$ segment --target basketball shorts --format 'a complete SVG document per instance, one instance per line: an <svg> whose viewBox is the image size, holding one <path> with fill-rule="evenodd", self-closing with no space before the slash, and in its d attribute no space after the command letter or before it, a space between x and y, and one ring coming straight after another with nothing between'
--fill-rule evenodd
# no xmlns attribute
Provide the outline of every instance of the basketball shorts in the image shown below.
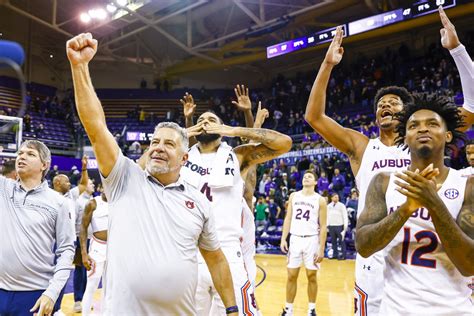
<svg viewBox="0 0 474 316"><path fill-rule="evenodd" d="M364 258L358 254L356 257L356 265L354 299L354 309L355 315L362 316L366 316L379 315L379 311L383 293L384 283L383 271L384 267L384 263L383 252L380 251L368 258Z"/></svg>
<svg viewBox="0 0 474 316"><path fill-rule="evenodd" d="M99 262L106 262L107 242L103 241L92 236L89 247L89 255L94 261Z"/></svg>
<svg viewBox="0 0 474 316"><path fill-rule="evenodd" d="M306 237L303 237L295 235L291 235L289 249L287 257L288 262L287 267L290 268L300 268L303 262L306 269L313 270L319 270L320 265L314 263L314 257L318 253L320 245L319 244L319 236L315 235Z"/></svg>
<svg viewBox="0 0 474 316"><path fill-rule="evenodd" d="M243 262L241 251L225 251L226 257L229 262L229 267L231 271L234 287L236 302L239 309L239 315L251 316L256 314L256 304L254 294L254 288L250 282L248 277L248 273ZM214 286L212 280L211 275L205 263L198 263L198 283L196 293L196 306L198 316L221 315L225 315L225 307Z"/></svg>

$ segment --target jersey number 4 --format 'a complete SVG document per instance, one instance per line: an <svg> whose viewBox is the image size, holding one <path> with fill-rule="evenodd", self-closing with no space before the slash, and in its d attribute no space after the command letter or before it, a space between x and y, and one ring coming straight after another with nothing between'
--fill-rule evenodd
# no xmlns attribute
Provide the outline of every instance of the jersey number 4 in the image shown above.
<svg viewBox="0 0 474 316"><path fill-rule="evenodd" d="M423 255L430 253L436 250L439 243L438 238L434 232L428 230L424 230L416 233L414 237L419 244L422 239L428 239L429 242L425 245L419 246L413 251L411 258L411 265L412 265L430 268L436 268L436 260L432 259L423 258ZM411 238L411 231L409 227L404 227L404 238L402 246L401 263L404 264L408 264L408 254Z"/></svg>
<svg viewBox="0 0 474 316"><path fill-rule="evenodd" d="M211 188L209 187L207 182L205 183L204 184L201 189L201 193L203 193L211 203L213 199L213 198L211 194Z"/></svg>
<svg viewBox="0 0 474 316"><path fill-rule="evenodd" d="M297 212L295 218L299 220L302 220L302 218L306 219L306 221L309 221L310 217L310 211L308 210L305 211L303 215L303 210L301 209L297 209Z"/></svg>

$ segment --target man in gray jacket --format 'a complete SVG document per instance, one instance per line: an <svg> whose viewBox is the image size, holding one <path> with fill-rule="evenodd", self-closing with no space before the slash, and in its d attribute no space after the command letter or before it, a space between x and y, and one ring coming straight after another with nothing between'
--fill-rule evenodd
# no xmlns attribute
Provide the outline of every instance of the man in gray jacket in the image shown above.
<svg viewBox="0 0 474 316"><path fill-rule="evenodd" d="M0 314L27 315L35 312L39 315L52 315L54 305L72 270L72 261L74 253L74 225L65 198L50 188L45 178L51 162L51 154L49 150L42 142L34 140L27 140L20 147L16 161L16 170L20 180L16 181L0 176Z"/></svg>

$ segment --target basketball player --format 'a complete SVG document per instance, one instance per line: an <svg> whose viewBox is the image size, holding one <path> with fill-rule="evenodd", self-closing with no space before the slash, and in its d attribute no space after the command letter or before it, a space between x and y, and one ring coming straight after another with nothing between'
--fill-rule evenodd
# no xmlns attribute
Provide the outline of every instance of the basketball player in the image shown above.
<svg viewBox="0 0 474 316"><path fill-rule="evenodd" d="M205 112L198 119L196 125L187 130L196 134L197 144L189 149L189 158L182 170L182 174L187 182L199 189L211 203L211 207L216 219L216 226L220 243L231 268L237 302L244 315L255 314L255 304L251 304L251 286L243 261L240 240L242 233L241 220L242 222L243 192L244 183L242 178L251 166L270 160L288 151L291 147L291 138L278 132L266 129L258 128L259 129L226 126L217 115L211 112ZM199 267L199 274L198 289L196 295L198 310L198 315L209 315L212 307L219 315L224 313L223 307L219 297L215 294L215 290L206 267L201 259ZM222 141L222 137L238 137L245 138L254 142L233 148Z"/></svg>
<svg viewBox="0 0 474 316"><path fill-rule="evenodd" d="M405 109L399 115L398 137L397 142L401 145L406 144L410 151L412 165L408 169L396 174L382 173L374 176L369 187L364 210L357 224L356 247L359 253L366 257L382 249L385 253L385 260L383 297L379 315L472 315L473 305L470 296L472 291L466 286L470 281L468 276L474 275L474 178L462 177L461 172L444 165L444 159L446 144L453 144L464 135L456 130L464 124L456 106L445 99L425 99L417 98L414 104L405 105ZM428 169L430 173L423 177L418 171Z"/></svg>
<svg viewBox="0 0 474 316"><path fill-rule="evenodd" d="M17 178L17 175L15 167L15 160L9 160L5 162L2 167L2 175L7 178L14 180L18 179Z"/></svg>
<svg viewBox="0 0 474 316"><path fill-rule="evenodd" d="M82 303L82 316L90 315L94 293L97 289L103 273L106 259L107 241L108 219L109 210L106 196L104 192L101 192L101 195L90 200L87 204L84 211L84 215L82 219L80 234L82 258L84 266L89 272L87 276L87 284ZM88 252L86 247L88 236L89 225L91 225L93 233Z"/></svg>
<svg viewBox="0 0 474 316"><path fill-rule="evenodd" d="M97 41L89 33L78 35L67 42L66 46L72 72L77 110L81 121L92 144L110 208L107 247L107 259L105 271L105 315L127 315L145 314L168 315L195 315L195 298L197 279L197 254L198 248L210 270L214 284L225 304L227 314L237 316L238 312L232 285L232 278L227 261L219 246L214 225L214 219L208 203L201 193L182 180L179 174L182 166L187 160L188 137L187 132L175 123L164 122L157 125L147 152L148 158L145 172L137 164L124 156L113 136L107 128L103 109L94 91L89 72L89 63L97 51Z"/></svg>
<svg viewBox="0 0 474 316"><path fill-rule="evenodd" d="M48 187L45 177L50 166L51 158L50 151L44 143L34 140L27 140L20 147L16 160L17 181L0 176L0 301L0 315L30 315L34 312L38 315L51 315L55 310L54 305L70 274L74 251L74 232L70 209L64 197ZM56 251L52 249L56 243Z"/></svg>
<svg viewBox="0 0 474 316"><path fill-rule="evenodd" d="M303 190L292 193L289 198L287 213L285 217L280 247L283 252L288 254L288 262L287 267L288 275L286 289L286 305L281 315L293 315L293 304L296 294L298 277L301 264L304 263L308 280L308 315L312 316L316 316L317 278L317 271L324 256L327 232L326 222L327 220L327 204L325 199L315 192L316 181L316 177L311 171L307 170L304 174L302 182L303 186ZM290 242L289 248L287 242L288 233L291 233Z"/></svg>
<svg viewBox="0 0 474 316"><path fill-rule="evenodd" d="M468 160L469 167L462 169L462 174L467 177L474 177L474 139L470 139L465 146L466 156L467 162Z"/></svg>
<svg viewBox="0 0 474 316"><path fill-rule="evenodd" d="M56 175L53 179L53 189L66 197L71 211L73 223L79 223L82 217L82 212L75 212L80 208L77 208L77 202L79 198L86 189L90 181L87 170L87 156L83 156L82 161L81 177L77 186L71 189L71 184L68 176L61 174ZM81 264L81 259L79 258L80 252L79 230L76 230L76 251L74 263L75 263L75 267L73 280L74 298L75 303L73 309L74 312L81 312L81 302L86 287L87 277L85 268ZM63 292L61 296L62 298Z"/></svg>
<svg viewBox="0 0 474 316"><path fill-rule="evenodd" d="M400 111L406 103L413 99L405 88L393 86L386 87L379 90L374 99L376 122L380 130L380 136L375 139L370 139L363 134L354 130L340 126L337 122L325 115L326 89L333 68L341 61L344 51L341 46L343 35L342 27L338 27L334 38L328 49L326 56L321 66L311 91L306 110L305 119L324 139L349 157L351 169L355 177L360 196L357 214L360 214L364 206L366 191L372 177L380 171L394 171L410 165L409 152L395 145L395 139L397 135L395 129L397 123L393 116ZM380 303L383 284L383 257L380 252L369 258L364 258L357 254L356 261L355 309L356 315L378 315L378 310Z"/></svg>
<svg viewBox="0 0 474 316"><path fill-rule="evenodd" d="M463 130L468 130L473 123L474 125L474 64L466 50L465 46L461 44L454 26L449 19L441 6L439 6L439 11L441 22L444 27L440 30L441 38L441 43L444 48L448 49L456 64L460 76L463 93L464 103L461 109L461 113L464 117L466 123L463 128Z"/></svg>

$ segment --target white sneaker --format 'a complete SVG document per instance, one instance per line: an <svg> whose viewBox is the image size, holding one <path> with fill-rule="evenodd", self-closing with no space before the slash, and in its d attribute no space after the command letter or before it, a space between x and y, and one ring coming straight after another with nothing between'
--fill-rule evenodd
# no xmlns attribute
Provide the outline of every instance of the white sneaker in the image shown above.
<svg viewBox="0 0 474 316"><path fill-rule="evenodd" d="M82 311L82 309L81 302L76 302L74 303L73 312L76 313L81 313Z"/></svg>

